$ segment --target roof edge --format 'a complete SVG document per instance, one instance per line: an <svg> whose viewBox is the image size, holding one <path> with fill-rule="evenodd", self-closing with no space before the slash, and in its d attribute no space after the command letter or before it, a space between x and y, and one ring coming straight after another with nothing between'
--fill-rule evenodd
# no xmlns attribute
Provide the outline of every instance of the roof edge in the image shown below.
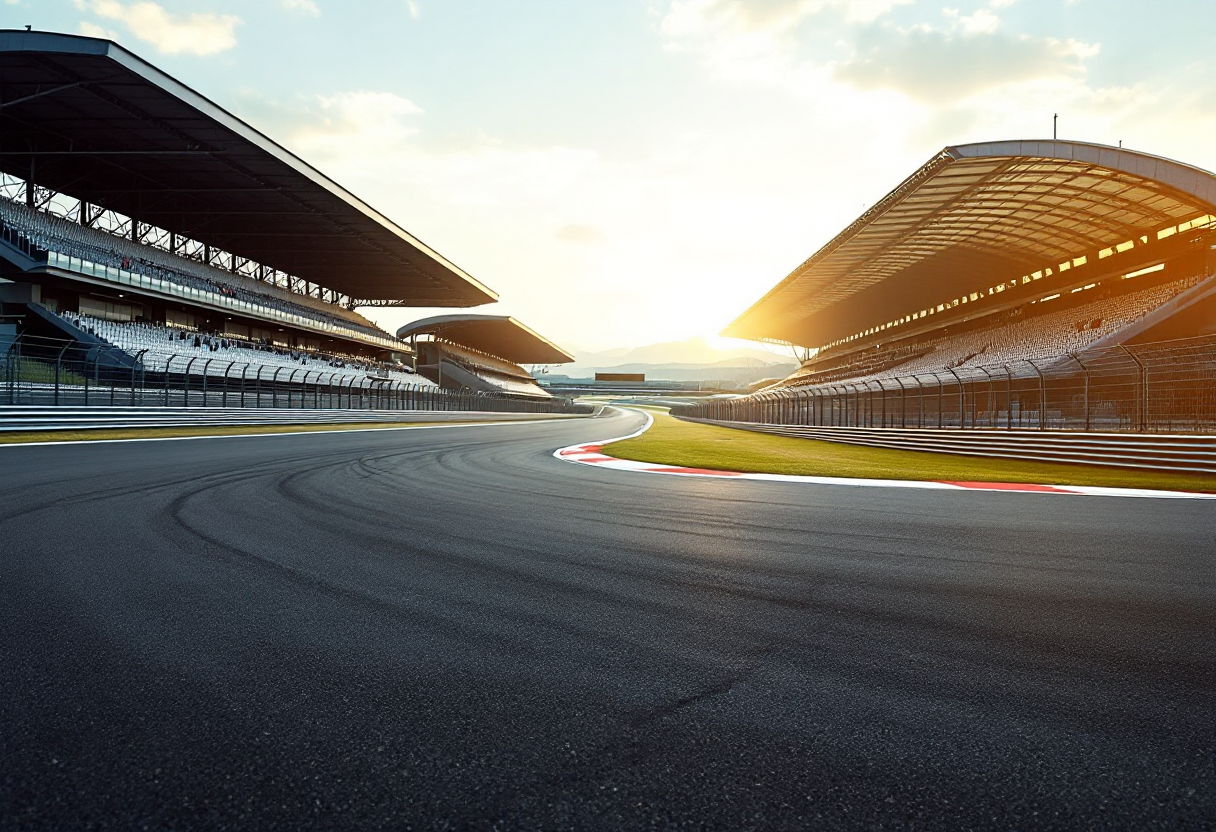
<svg viewBox="0 0 1216 832"><path fill-rule="evenodd" d="M403 340L412 335L439 334L446 325L453 325L487 323L506 323L518 329L547 348L564 357L566 361L536 362L540 363L570 363L576 360L574 355L510 315L451 314L430 317L418 320L398 328L395 334L398 339ZM501 355L497 357L515 361L510 356Z"/></svg>
<svg viewBox="0 0 1216 832"><path fill-rule="evenodd" d="M800 264L786 277L723 329L720 334L725 337L737 337L752 340L750 336L739 334L736 328L751 314L781 292L800 277L801 273L829 255L900 201L905 193L913 189L938 170L959 158L950 152L952 148L946 148L936 154L885 196L868 209L811 256Z"/></svg>
<svg viewBox="0 0 1216 832"><path fill-rule="evenodd" d="M477 300L469 305L498 301L499 295L383 214L285 147L202 94L174 78L113 40L56 32L0 29L0 52L56 52L64 54L83 54L107 57L211 118L290 166L319 186L346 202L457 276L476 292L488 297L491 301Z"/></svg>
<svg viewBox="0 0 1216 832"><path fill-rule="evenodd" d="M1151 180L1171 187L1207 203L1211 208L1216 209L1216 174L1205 169L1166 157L1125 148L1087 142L1060 140L1004 140L957 145L946 148L945 152L957 159L1003 158L1020 156L1085 162Z"/></svg>
<svg viewBox="0 0 1216 832"><path fill-rule="evenodd" d="M946 146L811 256L722 330L721 335L756 340L742 331L747 318L778 295L817 262L825 258L900 201L904 195L946 165L965 159L1024 157L1086 162L1155 181L1206 203L1216 213L1216 174L1201 168L1164 157L1124 148L1080 141L1027 139L981 142Z"/></svg>

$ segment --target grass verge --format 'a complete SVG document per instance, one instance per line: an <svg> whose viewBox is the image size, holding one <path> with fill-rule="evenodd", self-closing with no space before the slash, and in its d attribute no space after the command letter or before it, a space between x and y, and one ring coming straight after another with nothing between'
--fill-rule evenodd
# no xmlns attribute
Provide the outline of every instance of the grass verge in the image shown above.
<svg viewBox="0 0 1216 832"><path fill-rule="evenodd" d="M666 414L654 413L654 425L642 436L610 444L604 451L617 458L668 465L747 472L798 475L962 482L995 482L1098 486L1209 492L1216 491L1216 478L1212 475L1118 469L1078 464L1023 461L875 448L756 433L749 431L680 421Z"/></svg>
<svg viewBox="0 0 1216 832"><path fill-rule="evenodd" d="M377 429L405 428L425 425L472 424L487 424L482 422L397 422L371 423L271 425L157 427L109 429L40 431L0 433L0 444L40 443L40 442L212 436L225 436Z"/></svg>

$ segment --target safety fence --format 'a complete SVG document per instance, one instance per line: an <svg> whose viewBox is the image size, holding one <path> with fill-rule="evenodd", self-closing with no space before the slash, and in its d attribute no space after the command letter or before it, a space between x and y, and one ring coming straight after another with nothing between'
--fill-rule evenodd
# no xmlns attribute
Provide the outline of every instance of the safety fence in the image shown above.
<svg viewBox="0 0 1216 832"><path fill-rule="evenodd" d="M964 367L819 384L777 386L745 397L723 398L672 408L673 415L720 422L825 427L1044 430L1199 434L1216 432L1216 338L1207 337L1132 346L1115 346L1059 356L1050 360L1025 360L996 365Z"/></svg>
<svg viewBox="0 0 1216 832"><path fill-rule="evenodd" d="M51 406L127 406L132 407L326 409L400 411L466 411L528 413L585 413L590 409L565 398L545 398L443 389L422 378L397 370L334 360L332 367L323 359L249 347L209 355L205 350L179 353L146 349L130 352L105 343L87 343L22 335L6 343L0 340L0 404Z"/></svg>

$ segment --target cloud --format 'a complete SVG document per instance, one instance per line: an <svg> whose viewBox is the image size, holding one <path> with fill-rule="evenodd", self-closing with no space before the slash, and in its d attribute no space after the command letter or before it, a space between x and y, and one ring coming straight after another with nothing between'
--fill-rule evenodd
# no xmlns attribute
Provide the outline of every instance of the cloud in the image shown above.
<svg viewBox="0 0 1216 832"><path fill-rule="evenodd" d="M954 28L966 35L982 34L995 32L1000 26L1001 21L998 15L988 8L981 8L969 15L962 15L957 9L947 8L942 10L946 17L955 21Z"/></svg>
<svg viewBox="0 0 1216 832"><path fill-rule="evenodd" d="M420 15L420 9L415 0L405 0L409 13L413 19L418 19Z"/></svg>
<svg viewBox="0 0 1216 832"><path fill-rule="evenodd" d="M293 128L293 144L301 148L309 158L345 158L354 148L362 158L379 162L393 155L397 147L418 133L415 118L424 111L410 100L393 93L361 90L317 97Z"/></svg>
<svg viewBox="0 0 1216 832"><path fill-rule="evenodd" d="M312 17L320 17L320 10L316 3L311 0L282 0L281 5L286 10Z"/></svg>
<svg viewBox="0 0 1216 832"><path fill-rule="evenodd" d="M846 22L867 22L877 19L895 7L908 3L912 0L673 0L661 24L666 35L681 37L730 34L763 33L776 34L790 30L807 18L831 10L843 17Z"/></svg>
<svg viewBox="0 0 1216 832"><path fill-rule="evenodd" d="M593 226L584 224L567 224L558 229L555 234L556 239L562 242L582 245L598 243L605 239L605 235L600 230Z"/></svg>
<svg viewBox="0 0 1216 832"><path fill-rule="evenodd" d="M936 29L922 25L907 29L878 24L867 27L856 41L856 54L834 68L833 78L861 90L891 89L927 103L950 103L996 87L1043 79L1076 77L1084 73L1084 61L1097 53L1099 47L1072 40L1007 35L998 31L998 23L992 13L982 9L974 15L956 17L952 29Z"/></svg>
<svg viewBox="0 0 1216 832"><path fill-rule="evenodd" d="M999 12L1018 0L992 0L967 12L955 7L942 8L938 22L896 26L891 13L905 0L672 0L660 24L669 50L698 54L713 77L736 83L759 84L786 91L807 102L824 101L850 92L896 93L919 105L953 104L990 89L1051 80L1084 83L1086 61L1098 53L1098 46L1076 40L1005 32Z"/></svg>
<svg viewBox="0 0 1216 832"><path fill-rule="evenodd" d="M224 51L236 45L235 29L242 21L236 16L205 13L172 14L156 3L143 0L124 4L118 0L74 0L77 8L101 17L123 23L135 38L151 44L160 52L167 54L181 54L208 55Z"/></svg>
<svg viewBox="0 0 1216 832"><path fill-rule="evenodd" d="M660 20L660 30L666 39L665 48L672 52L686 52L699 55L712 77L734 82L761 83L813 95L827 79L824 67L799 56L804 36L870 23L912 0L671 0Z"/></svg>
<svg viewBox="0 0 1216 832"><path fill-rule="evenodd" d="M118 33L114 31L95 24L88 21L82 21L78 27L78 33L84 36L115 41L119 39Z"/></svg>

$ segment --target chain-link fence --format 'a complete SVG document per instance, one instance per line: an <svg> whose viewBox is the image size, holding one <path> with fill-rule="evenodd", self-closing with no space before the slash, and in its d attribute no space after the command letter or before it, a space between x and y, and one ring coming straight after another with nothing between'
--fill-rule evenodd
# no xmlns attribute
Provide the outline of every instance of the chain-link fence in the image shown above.
<svg viewBox="0 0 1216 832"><path fill-rule="evenodd" d="M745 397L714 400L672 409L673 414L706 419L788 425L921 428L1060 429L1098 431L1216 433L1216 339L1208 337L1132 346L1107 347L1045 360L1024 360L995 366L963 367L903 376L895 375L817 385L778 387Z"/></svg>
<svg viewBox="0 0 1216 832"><path fill-rule="evenodd" d="M400 372L360 369L350 366L295 366L278 352L249 349L228 350L216 355L144 351L133 354L114 346L20 335L7 343L0 339L0 404L54 406L264 407L269 408L483 411L534 413L580 413L590 410L565 398L540 399L467 390L445 390Z"/></svg>

